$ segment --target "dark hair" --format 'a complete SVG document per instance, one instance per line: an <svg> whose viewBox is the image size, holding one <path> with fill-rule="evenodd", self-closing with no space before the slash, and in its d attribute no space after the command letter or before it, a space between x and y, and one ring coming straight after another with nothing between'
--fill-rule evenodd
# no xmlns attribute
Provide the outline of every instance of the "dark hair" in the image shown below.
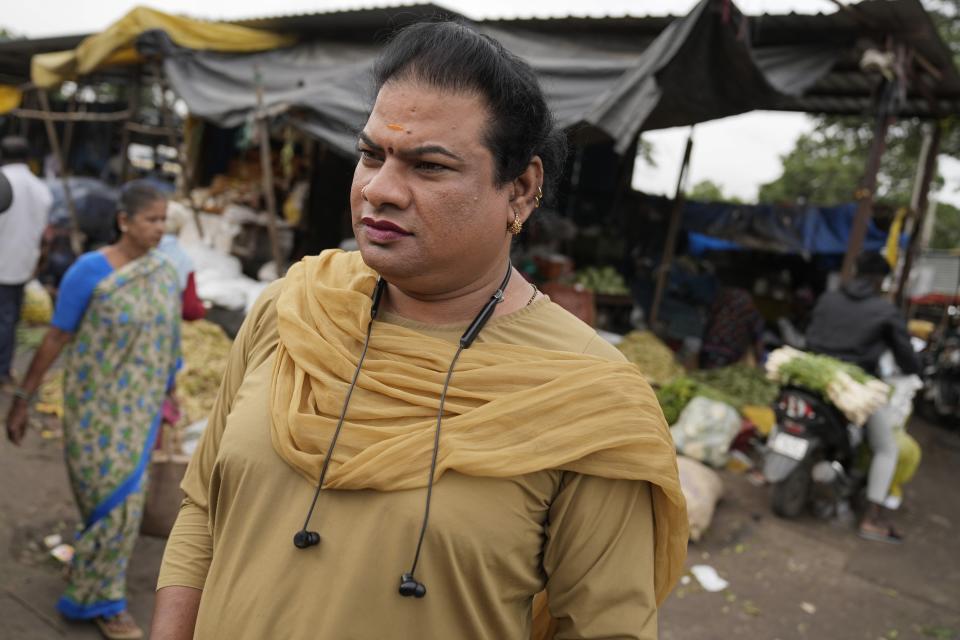
<svg viewBox="0 0 960 640"><path fill-rule="evenodd" d="M0 159L4 162L24 162L28 160L29 156L29 145L25 138L18 136L5 136L0 142Z"/></svg>
<svg viewBox="0 0 960 640"><path fill-rule="evenodd" d="M545 196L552 196L566 156L566 136L557 129L534 71L529 64L507 50L496 40L460 23L445 21L416 23L397 32L379 56L373 72L376 93L390 80L414 80L436 88L460 92L474 92L483 97L490 112L491 121L483 139L494 158L497 185L502 185L515 179L524 172L533 156L540 156L544 166Z"/></svg>
<svg viewBox="0 0 960 640"><path fill-rule="evenodd" d="M166 195L146 180L134 180L125 184L121 187L119 197L117 203L117 213L123 212L132 217L157 200L166 199Z"/></svg>
<svg viewBox="0 0 960 640"><path fill-rule="evenodd" d="M121 235L118 216L122 212L131 217L135 216L142 210L158 200L166 200L165 194L147 181L138 179L130 181L121 187L116 206L116 215L114 225L117 238Z"/></svg>
<svg viewBox="0 0 960 640"><path fill-rule="evenodd" d="M872 252L860 254L857 260L856 266L857 274L861 276L874 276L885 277L891 273L891 269L889 263L880 253Z"/></svg>

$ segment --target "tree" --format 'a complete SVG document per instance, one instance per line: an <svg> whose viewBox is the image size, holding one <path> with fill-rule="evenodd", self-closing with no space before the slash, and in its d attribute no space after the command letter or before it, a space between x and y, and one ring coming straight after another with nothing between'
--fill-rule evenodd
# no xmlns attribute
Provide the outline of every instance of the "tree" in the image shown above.
<svg viewBox="0 0 960 640"><path fill-rule="evenodd" d="M944 203L939 203L937 209L934 227L929 246L934 249L955 249L960 248L960 209L951 205Z"/></svg>
<svg viewBox="0 0 960 640"><path fill-rule="evenodd" d="M800 202L825 205L852 201L863 174L873 133L873 124L867 118L831 117L817 117L815 130L800 137L791 151L782 157L783 171L779 178L760 187L759 199L764 202ZM886 149L877 178L876 199L895 208L909 204L923 139L923 123L913 120L896 121L889 129ZM953 51L955 63L960 67L960 0L925 0L925 5L944 40ZM960 209L940 203L937 210L937 221L931 246L942 248L960 247ZM960 121L955 118L941 122L942 131L940 153L955 156L960 155ZM931 188L936 190L943 186L943 177L936 175Z"/></svg>
<svg viewBox="0 0 960 640"><path fill-rule="evenodd" d="M829 205L852 201L864 170L873 134L872 123L863 119L831 116L819 118L813 131L799 137L793 150L781 157L783 172L779 178L760 187L759 198L761 202L801 202L819 205ZM922 143L922 123L915 121L895 122L888 131L887 146L877 178L876 200L898 206L909 203ZM938 175L933 184L934 190L944 183ZM949 142L949 134L941 139Z"/></svg>
<svg viewBox="0 0 960 640"><path fill-rule="evenodd" d="M702 180L691 187L686 195L688 199L704 202L729 202L738 203L741 201L734 197L725 195L721 186L710 180Z"/></svg>

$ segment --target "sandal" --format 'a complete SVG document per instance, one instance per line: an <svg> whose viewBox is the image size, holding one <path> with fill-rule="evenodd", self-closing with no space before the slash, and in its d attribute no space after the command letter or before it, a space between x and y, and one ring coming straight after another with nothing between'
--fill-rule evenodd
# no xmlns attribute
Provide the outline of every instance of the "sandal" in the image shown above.
<svg viewBox="0 0 960 640"><path fill-rule="evenodd" d="M107 640L141 640L144 634L133 618L126 610L114 616L108 617L98 617L94 620L100 631Z"/></svg>
<svg viewBox="0 0 960 640"><path fill-rule="evenodd" d="M887 526L884 531L878 531L866 529L862 526L858 530L858 536L867 540L892 544L901 544L903 541L903 536L896 531L892 526Z"/></svg>

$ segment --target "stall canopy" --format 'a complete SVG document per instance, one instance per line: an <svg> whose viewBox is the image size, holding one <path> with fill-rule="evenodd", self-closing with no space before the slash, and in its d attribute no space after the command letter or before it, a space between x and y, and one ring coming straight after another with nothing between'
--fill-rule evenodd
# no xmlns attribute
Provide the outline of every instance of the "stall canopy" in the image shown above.
<svg viewBox="0 0 960 640"><path fill-rule="evenodd" d="M770 108L787 97L800 95L831 70L844 49L836 43L778 45L752 48L745 19L731 3L703 0L686 16L672 22L653 39L628 32L598 39L592 32L550 34L504 23L476 25L534 66L561 125L579 134L613 141L617 152L624 152L641 130L690 124L757 109ZM163 55L165 70L173 88L186 101L191 113L227 127L242 123L256 106L257 84L263 91L265 109L271 113L288 112L294 123L344 153L353 154L356 128L361 125L370 102L369 72L379 47L376 43L340 41L327 38L283 49L239 56L181 47L167 32L151 31L138 38L140 52Z"/></svg>
<svg viewBox="0 0 960 640"><path fill-rule="evenodd" d="M31 80L37 87L50 88L105 67L138 63L144 61L133 45L139 35L152 30L162 30L177 45L198 51L248 52L268 50L291 45L296 40L292 37L232 24L202 21L168 14L144 7L137 7L102 32L84 38L75 48L38 54L33 56L31 64Z"/></svg>

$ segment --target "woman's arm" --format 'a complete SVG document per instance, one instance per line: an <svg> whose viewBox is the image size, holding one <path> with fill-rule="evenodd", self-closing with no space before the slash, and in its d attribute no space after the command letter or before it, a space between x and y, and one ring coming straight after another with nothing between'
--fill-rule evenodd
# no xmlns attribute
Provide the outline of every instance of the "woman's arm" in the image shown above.
<svg viewBox="0 0 960 640"><path fill-rule="evenodd" d="M614 480L565 472L561 488L551 506L543 564L548 579L546 585L549 611L555 620L557 636L570 639L656 640L657 634L657 608L654 583L654 525L650 484L642 481Z"/></svg>
<svg viewBox="0 0 960 640"><path fill-rule="evenodd" d="M43 341L34 356L27 373L19 389L25 396L33 396L41 384L44 376L65 346L73 338L73 333L65 331L52 326L45 335ZM28 405L27 398L18 395L14 400L8 412L6 424L8 438L15 445L19 445L26 431L28 414Z"/></svg>
<svg viewBox="0 0 960 640"><path fill-rule="evenodd" d="M194 635L194 630L201 597L203 591L191 587L175 586L160 588L156 593L155 606L151 629L149 636L152 640L191 640Z"/></svg>

